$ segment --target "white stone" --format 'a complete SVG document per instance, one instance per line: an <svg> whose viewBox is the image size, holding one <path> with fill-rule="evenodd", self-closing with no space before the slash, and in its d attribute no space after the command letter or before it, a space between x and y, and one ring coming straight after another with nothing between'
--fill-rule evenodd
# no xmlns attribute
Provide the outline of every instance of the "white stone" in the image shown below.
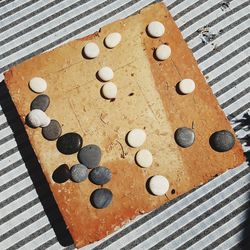
<svg viewBox="0 0 250 250"><path fill-rule="evenodd" d="M171 53L171 49L168 45L164 44L163 44L159 46L156 50L155 54L157 58L157 59L161 60L165 60L170 57Z"/></svg>
<svg viewBox="0 0 250 250"><path fill-rule="evenodd" d="M47 83L43 78L39 77L35 77L31 79L29 83L29 86L31 90L37 93L41 93L45 91L47 88Z"/></svg>
<svg viewBox="0 0 250 250"><path fill-rule="evenodd" d="M48 126L51 120L42 110L38 109L33 109L35 110L30 111L27 118L30 125L34 127L44 127Z"/></svg>
<svg viewBox="0 0 250 250"><path fill-rule="evenodd" d="M105 39L105 45L109 48L113 48L117 46L121 41L121 37L122 38L120 33L116 32L112 33L110 33Z"/></svg>
<svg viewBox="0 0 250 250"><path fill-rule="evenodd" d="M149 188L151 192L155 195L160 196L166 194L169 188L169 182L166 177L165 177L161 175L156 175L152 177L149 182Z"/></svg>
<svg viewBox="0 0 250 250"><path fill-rule="evenodd" d="M186 94L192 93L195 89L195 82L193 80L189 79L185 79L181 81L180 82L178 87L181 93Z"/></svg>
<svg viewBox="0 0 250 250"><path fill-rule="evenodd" d="M90 42L86 44L84 48L84 52L85 56L92 59L97 57L99 55L100 51L100 50L97 44L93 42Z"/></svg>
<svg viewBox="0 0 250 250"><path fill-rule="evenodd" d="M165 28L164 26L161 22L157 21L152 21L152 23L151 21L147 27L147 30L149 35L156 38L160 37L164 34L165 30Z"/></svg>
<svg viewBox="0 0 250 250"><path fill-rule="evenodd" d="M102 88L102 93L104 97L108 99L112 99L116 98L117 94L117 87L114 83L110 82L106 83L105 83Z"/></svg>
<svg viewBox="0 0 250 250"><path fill-rule="evenodd" d="M112 80L114 75L113 71L110 67L104 66L106 67L102 67L98 72L98 75L100 79L104 81L108 81Z"/></svg>
<svg viewBox="0 0 250 250"><path fill-rule="evenodd" d="M136 158L135 156L136 162L136 163L140 166L144 168L147 168L151 166L153 161L153 157L150 151L146 149L141 149L143 150L139 150L136 154Z"/></svg>
<svg viewBox="0 0 250 250"><path fill-rule="evenodd" d="M144 130L143 129L139 129L137 128L132 130L128 133L127 140L128 144L132 147L138 147L142 146L146 139L146 134Z"/></svg>

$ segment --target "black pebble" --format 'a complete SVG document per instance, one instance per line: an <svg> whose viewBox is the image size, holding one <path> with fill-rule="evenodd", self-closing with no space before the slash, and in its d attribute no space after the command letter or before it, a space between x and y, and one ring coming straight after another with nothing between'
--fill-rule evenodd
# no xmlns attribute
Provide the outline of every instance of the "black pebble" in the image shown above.
<svg viewBox="0 0 250 250"><path fill-rule="evenodd" d="M111 191L110 190L105 188L100 188L102 189L96 189L96 190L92 192L90 199L92 205L96 208L105 208L111 203L113 195Z"/></svg>
<svg viewBox="0 0 250 250"><path fill-rule="evenodd" d="M50 103L50 100L49 96L48 96L44 94L40 94L42 95L38 95L32 102L30 108L30 110L37 109L39 109L45 112L47 109Z"/></svg>
<svg viewBox="0 0 250 250"><path fill-rule="evenodd" d="M58 121L56 120L51 120L50 124L47 126L42 128L42 134L45 139L50 140L56 140L61 135L62 131L61 127Z"/></svg>
<svg viewBox="0 0 250 250"><path fill-rule="evenodd" d="M110 181L112 177L112 173L111 172L108 168L104 167L97 167L93 169L92 169L89 175L89 178L91 182L97 185L103 185Z"/></svg>
<svg viewBox="0 0 250 250"><path fill-rule="evenodd" d="M59 137L57 141L57 149L62 153L67 155L72 154L78 152L81 147L82 147L83 141L82 137L78 134L73 132L69 133L67 133Z"/></svg>
<svg viewBox="0 0 250 250"><path fill-rule="evenodd" d="M98 166L100 162L101 158L101 150L97 145L91 144L86 146L85 146L80 150L78 154L78 158L79 162L88 167L89 168L94 168Z"/></svg>
<svg viewBox="0 0 250 250"><path fill-rule="evenodd" d="M184 148L186 148L190 146L194 143L195 137L194 131L192 129L184 127L180 128L178 128L175 132L175 140L178 145Z"/></svg>
<svg viewBox="0 0 250 250"><path fill-rule="evenodd" d="M224 152L229 151L233 147L235 143L235 139L232 133L226 130L220 130L222 131L218 131L212 134L209 141L212 148L216 151L220 152Z"/></svg>
<svg viewBox="0 0 250 250"><path fill-rule="evenodd" d="M57 183L63 183L67 181L71 177L69 168L67 164L63 164L61 165L56 169L54 171L52 175L52 179Z"/></svg>

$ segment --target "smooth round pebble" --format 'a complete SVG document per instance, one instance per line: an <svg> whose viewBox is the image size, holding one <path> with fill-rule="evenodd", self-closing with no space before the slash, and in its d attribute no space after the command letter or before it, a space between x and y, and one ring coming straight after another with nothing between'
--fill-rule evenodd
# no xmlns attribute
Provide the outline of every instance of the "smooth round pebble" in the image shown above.
<svg viewBox="0 0 250 250"><path fill-rule="evenodd" d="M105 42L106 47L110 48L114 48L115 47L121 42L121 38L122 38L120 33L116 32L112 33L110 33L105 39L104 44Z"/></svg>
<svg viewBox="0 0 250 250"><path fill-rule="evenodd" d="M28 124L33 127L35 128L40 127L44 127L48 126L51 120L50 119L42 110L38 109L35 109L30 111L27 117Z"/></svg>
<svg viewBox="0 0 250 250"><path fill-rule="evenodd" d="M108 168L99 166L91 170L90 175L89 173L89 178L91 182L97 185L103 185L107 183L111 180L112 176L112 174L110 170Z"/></svg>
<svg viewBox="0 0 250 250"><path fill-rule="evenodd" d="M62 153L67 155L75 153L79 151L82 146L83 142L83 140L81 136L78 133L72 132L68 133L67 133L59 137L57 141L57 149Z"/></svg>
<svg viewBox="0 0 250 250"><path fill-rule="evenodd" d="M56 169L54 171L52 175L52 179L57 183L63 183L70 179L71 176L69 168L67 164L63 164L61 165Z"/></svg>
<svg viewBox="0 0 250 250"><path fill-rule="evenodd" d="M110 67L104 66L106 67L102 67L98 72L98 75L101 80L104 81L108 81L112 80L114 75L113 71Z"/></svg>
<svg viewBox="0 0 250 250"><path fill-rule="evenodd" d="M175 132L175 140L178 145L184 148L186 148L190 146L194 143L195 137L194 131L192 129L184 127L180 128L178 128Z"/></svg>
<svg viewBox="0 0 250 250"><path fill-rule="evenodd" d="M102 88L102 92L103 96L107 99L115 99L117 95L117 87L114 83L110 82L106 83L105 83Z"/></svg>
<svg viewBox="0 0 250 250"><path fill-rule="evenodd" d="M45 91L47 88L47 83L43 78L39 77L35 77L31 79L29 83L29 86L31 90L37 93L41 93Z"/></svg>
<svg viewBox="0 0 250 250"><path fill-rule="evenodd" d="M151 177L149 181L149 188L152 194L159 196L166 194L169 189L169 182L166 177L165 177L161 175L156 175L152 177Z"/></svg>
<svg viewBox="0 0 250 250"><path fill-rule="evenodd" d="M160 37L164 34L165 30L165 28L164 26L161 22L157 21L152 21L152 23L151 21L147 27L147 30L149 35L156 38Z"/></svg>
<svg viewBox="0 0 250 250"><path fill-rule="evenodd" d="M71 178L73 181L78 183L84 181L86 178L87 180L88 175L88 171L87 167L81 164L76 164L72 166L70 170L71 176Z"/></svg>
<svg viewBox="0 0 250 250"><path fill-rule="evenodd" d="M156 49L155 54L157 59L160 60L165 60L170 57L171 53L171 49L170 46L166 45L167 44L163 44L161 45Z"/></svg>
<svg viewBox="0 0 250 250"><path fill-rule="evenodd" d="M233 148L233 147L235 143L235 138L231 132L226 130L220 130L222 131L218 131L212 134L210 138L210 144L212 148L216 151L220 152L224 152L228 151Z"/></svg>
<svg viewBox="0 0 250 250"><path fill-rule="evenodd" d="M143 150L139 150L136 154L135 159L136 159L136 163L140 166L144 168L147 168L151 166L153 162L153 157L150 151L146 149L141 149Z"/></svg>
<svg viewBox="0 0 250 250"><path fill-rule="evenodd" d="M96 189L96 190L92 192L90 199L91 203L94 207L99 209L104 208L106 208L112 201L113 196L112 191L106 188L99 188L101 189Z"/></svg>
<svg viewBox="0 0 250 250"><path fill-rule="evenodd" d="M42 134L45 139L53 141L54 140L55 140L61 136L62 130L61 126L57 120L51 120L50 124L47 126L42 128Z"/></svg>
<svg viewBox="0 0 250 250"><path fill-rule="evenodd" d="M137 148L135 147L140 147L145 142L146 138L146 134L144 130L143 129L139 129L137 128L132 130L128 133L127 138L127 143L132 147Z"/></svg>
<svg viewBox="0 0 250 250"><path fill-rule="evenodd" d="M84 48L84 52L85 56L91 59L95 58L99 55L100 51L100 50L97 44L93 42L90 42L86 44Z"/></svg>
<svg viewBox="0 0 250 250"><path fill-rule="evenodd" d="M101 158L101 150L97 145L91 144L89 145L87 145L80 149L80 150L78 153L78 158L79 162L85 165L86 167L90 168L94 168L98 166L100 162Z"/></svg>
<svg viewBox="0 0 250 250"><path fill-rule="evenodd" d="M195 82L193 80L189 79L185 79L181 81L180 80L178 87L181 93L183 94L187 94L192 93L195 89Z"/></svg>
<svg viewBox="0 0 250 250"><path fill-rule="evenodd" d="M47 109L50 103L50 99L49 96L48 96L44 94L40 95L38 95L32 102L30 106L30 110L37 109L39 109L45 112Z"/></svg>

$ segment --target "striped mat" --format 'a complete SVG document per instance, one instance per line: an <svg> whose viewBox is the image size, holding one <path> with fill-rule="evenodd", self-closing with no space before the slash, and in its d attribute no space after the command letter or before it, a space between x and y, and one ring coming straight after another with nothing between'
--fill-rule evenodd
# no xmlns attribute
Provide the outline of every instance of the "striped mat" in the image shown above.
<svg viewBox="0 0 250 250"><path fill-rule="evenodd" d="M164 249L168 250L177 249L250 249L250 172L249 167L250 151L250 70L250 41L249 0L164 0L194 55L199 65L225 113L229 119L243 145L249 161L234 169L230 170L197 189L164 205L155 211L139 217L110 236L82 249ZM71 238L67 231L42 174L24 137L24 130L16 118L16 112L11 102L4 84L0 83L0 249L74 249ZM0 7L0 74L14 65L63 43L92 33L104 25L132 14L154 1L150 0L1 0Z"/></svg>

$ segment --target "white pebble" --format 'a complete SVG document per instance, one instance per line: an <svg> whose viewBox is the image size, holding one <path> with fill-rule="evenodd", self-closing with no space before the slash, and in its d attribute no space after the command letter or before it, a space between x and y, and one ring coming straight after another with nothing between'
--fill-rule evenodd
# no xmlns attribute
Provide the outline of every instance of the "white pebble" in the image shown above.
<svg viewBox="0 0 250 250"><path fill-rule="evenodd" d="M41 93L45 91L47 88L47 83L43 78L39 77L35 77L31 79L29 83L29 86L31 90L37 93Z"/></svg>
<svg viewBox="0 0 250 250"><path fill-rule="evenodd" d="M144 168L147 168L151 166L153 161L153 157L150 151L146 149L141 149L143 150L139 150L136 154L136 158L135 156L136 162L136 163L140 166Z"/></svg>
<svg viewBox="0 0 250 250"><path fill-rule="evenodd" d="M151 21L147 27L147 30L150 36L157 38L162 36L163 35L165 31L165 27L164 26L161 22L157 21L152 21L152 23Z"/></svg>
<svg viewBox="0 0 250 250"><path fill-rule="evenodd" d="M181 92L181 93L186 94L192 93L195 89L195 82L193 80L189 79L185 79L181 81L180 82L178 87Z"/></svg>
<svg viewBox="0 0 250 250"><path fill-rule="evenodd" d="M137 129L137 128L132 130L128 133L127 140L128 144L132 147L140 147L145 142L146 138L146 134L144 130L142 129Z"/></svg>
<svg viewBox="0 0 250 250"><path fill-rule="evenodd" d="M171 53L171 49L168 45L164 44L161 45L157 48L155 54L156 52L155 56L156 54L157 59L161 60L165 60L170 57Z"/></svg>
<svg viewBox="0 0 250 250"><path fill-rule="evenodd" d="M166 177L165 177L161 175L156 175L152 177L149 182L149 188L151 192L155 195L160 196L166 194L169 188L169 182Z"/></svg>
<svg viewBox="0 0 250 250"><path fill-rule="evenodd" d="M97 44L93 42L90 42L86 44L84 48L84 52L85 56L92 59L97 57L99 55L100 51L100 50Z"/></svg>
<svg viewBox="0 0 250 250"><path fill-rule="evenodd" d="M108 81L112 80L114 75L113 71L110 67L104 66L106 67L102 67L98 72L98 75L100 79L104 81Z"/></svg>
<svg viewBox="0 0 250 250"><path fill-rule="evenodd" d="M114 83L110 82L106 83L105 83L102 88L102 93L104 97L108 99L112 99L116 98L117 92L117 87Z"/></svg>
<svg viewBox="0 0 250 250"><path fill-rule="evenodd" d="M115 33L110 33L105 39L105 45L109 48L113 48L115 47L120 43L121 39L121 34L117 32L113 32Z"/></svg>
<svg viewBox="0 0 250 250"><path fill-rule="evenodd" d="M35 110L30 111L27 118L30 125L34 127L44 127L48 126L51 120L50 119L42 110L38 109L33 109Z"/></svg>

